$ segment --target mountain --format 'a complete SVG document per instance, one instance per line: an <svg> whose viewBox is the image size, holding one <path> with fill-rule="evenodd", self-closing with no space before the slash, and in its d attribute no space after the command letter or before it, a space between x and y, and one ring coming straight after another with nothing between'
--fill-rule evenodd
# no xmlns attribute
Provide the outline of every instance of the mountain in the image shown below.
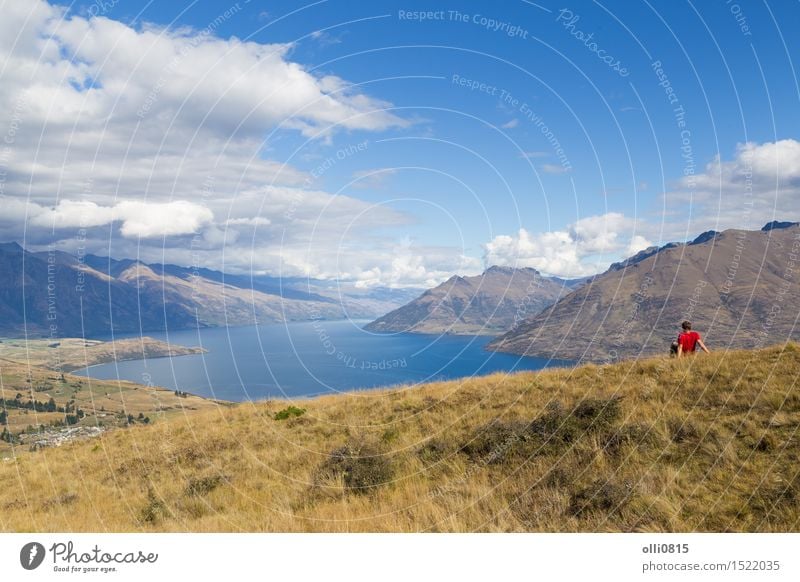
<svg viewBox="0 0 800 582"><path fill-rule="evenodd" d="M796 223L772 222L759 231L731 230L704 233L689 243L674 243L644 251L610 268L556 303L490 343L488 349L560 359L608 362L618 358L649 354L667 353L670 342L677 336L681 320L691 320L711 350L735 347L756 347L800 337L796 321L800 306L800 295L796 279L800 256L800 226Z"/></svg>
<svg viewBox="0 0 800 582"><path fill-rule="evenodd" d="M366 326L367 330L378 332L399 332L473 334L495 334L509 330L519 321L554 303L559 297L569 292L572 286L579 283L542 276L539 272L531 268L516 269L508 267L493 266L480 275L469 277L454 276L438 286L425 292L409 303L379 318Z"/></svg>
<svg viewBox="0 0 800 582"><path fill-rule="evenodd" d="M7 336L31 336L78 337L196 327L344 318L370 319L397 307L407 301L409 291L380 289L369 291L342 284L334 289L312 281L231 275L207 269L194 269L172 265L148 264L132 259L119 260L91 255L82 258L60 251L28 252L16 243L3 243L0 247L0 333Z"/></svg>

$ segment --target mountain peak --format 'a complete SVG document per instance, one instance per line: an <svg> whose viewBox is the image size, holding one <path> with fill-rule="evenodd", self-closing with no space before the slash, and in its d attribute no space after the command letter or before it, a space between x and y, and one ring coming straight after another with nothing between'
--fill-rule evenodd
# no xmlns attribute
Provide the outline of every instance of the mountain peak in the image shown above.
<svg viewBox="0 0 800 582"><path fill-rule="evenodd" d="M118 280L128 282L139 279L159 280L160 278L149 266L139 261L135 261L122 272L118 275Z"/></svg>
<svg viewBox="0 0 800 582"><path fill-rule="evenodd" d="M622 261L611 264L608 271L617 271L633 265L646 259L662 250L659 246L652 246L638 252L632 256Z"/></svg>
<svg viewBox="0 0 800 582"><path fill-rule="evenodd" d="M489 274L502 273L506 274L525 271L526 272L532 272L538 274L540 273L537 270L529 267L516 267L506 266L494 265L489 267L484 271L484 275Z"/></svg>
<svg viewBox="0 0 800 582"><path fill-rule="evenodd" d="M557 299L571 290L562 281L547 277L540 277L536 269L494 265L486 269L482 275L463 277L455 275L443 283L426 291L416 299L368 324L365 329L377 332L401 332L470 334L495 334L509 330L520 317L520 313L536 313L554 303Z"/></svg>
<svg viewBox="0 0 800 582"><path fill-rule="evenodd" d="M0 243L0 251L5 252L13 252L15 253L20 252L24 252L23 247L16 242L10 242L6 243Z"/></svg>
<svg viewBox="0 0 800 582"><path fill-rule="evenodd" d="M702 233L689 243L689 245L695 245L704 243L713 239L720 233L714 230L709 230Z"/></svg>
<svg viewBox="0 0 800 582"><path fill-rule="evenodd" d="M797 222L781 221L774 220L764 225L761 229L763 231L770 231L776 229L790 228L791 227L796 226L800 223Z"/></svg>

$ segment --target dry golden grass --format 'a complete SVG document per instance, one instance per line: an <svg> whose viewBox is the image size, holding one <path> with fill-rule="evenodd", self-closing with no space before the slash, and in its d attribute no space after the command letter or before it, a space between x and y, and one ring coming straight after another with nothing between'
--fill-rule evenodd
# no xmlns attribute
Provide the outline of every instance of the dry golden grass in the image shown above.
<svg viewBox="0 0 800 582"><path fill-rule="evenodd" d="M278 421L274 415L289 402L245 404L183 415L148 426L119 429L93 440L21 455L0 465L0 531L394 531L798 531L800 523L800 396L797 385L800 368L800 347L789 344L757 351L739 351L677 360L659 359L444 382L406 390L362 392L292 403L307 412Z"/></svg>
<svg viewBox="0 0 800 582"><path fill-rule="evenodd" d="M142 337L105 341L93 340L80 338L44 339L0 339L0 363L7 361L63 372L68 372L94 365L109 362L205 353L206 350L198 347L187 347L168 343L148 337Z"/></svg>
<svg viewBox="0 0 800 582"><path fill-rule="evenodd" d="M140 413L153 421L191 412L216 408L221 403L191 395L180 397L175 395L173 391L124 381L94 379L68 374L62 375L58 372L7 360L0 360L0 398L12 400L20 393L22 402L33 400L46 402L52 397L59 407L71 401L87 415L76 426L102 426L112 428L126 423L127 415L138 417ZM29 428L64 420L64 413L51 413L15 408L7 408L7 429L15 435ZM0 440L0 460L12 454L11 445Z"/></svg>

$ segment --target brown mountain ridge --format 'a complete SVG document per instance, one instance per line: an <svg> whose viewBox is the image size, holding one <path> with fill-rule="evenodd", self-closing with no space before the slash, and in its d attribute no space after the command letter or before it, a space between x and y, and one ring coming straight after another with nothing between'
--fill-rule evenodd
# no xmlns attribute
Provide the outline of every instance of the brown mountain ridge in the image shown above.
<svg viewBox="0 0 800 582"><path fill-rule="evenodd" d="M800 337L797 323L800 306L797 279L800 262L800 228L797 223L771 222L758 231L731 229L719 233L710 231L685 244L672 243L659 249L644 251L595 277L586 284L490 343L488 349L557 359L610 362L620 358L661 353L666 353L683 320L691 320L711 349L759 347Z"/></svg>
<svg viewBox="0 0 800 582"><path fill-rule="evenodd" d="M570 281L544 276L534 269L493 266L480 275L468 277L454 276L438 286L427 291L411 302L379 318L366 326L367 330L379 332L397 332L471 334L497 334L509 330L518 322L552 304L581 281Z"/></svg>

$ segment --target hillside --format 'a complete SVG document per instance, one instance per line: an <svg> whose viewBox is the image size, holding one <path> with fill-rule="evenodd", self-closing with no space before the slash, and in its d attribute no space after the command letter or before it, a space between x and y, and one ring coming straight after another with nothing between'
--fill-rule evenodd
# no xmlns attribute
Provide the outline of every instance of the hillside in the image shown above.
<svg viewBox="0 0 800 582"><path fill-rule="evenodd" d="M91 440L25 453L0 464L0 528L4 531L401 531L677 531L800 531L800 396L797 389L800 346L789 344L755 351L723 352L679 360L658 358L609 365L492 376L429 385L413 389L354 393L299 402L264 402L222 407L110 432Z"/></svg>
<svg viewBox="0 0 800 582"><path fill-rule="evenodd" d="M228 275L206 269L197 270L169 265L149 265L133 260L117 260L87 255L83 260L62 251L31 253L15 243L3 243L0 249L0 335L10 336L87 337L117 333L134 333L167 329L183 329L198 326L239 325L318 319L371 318L397 307L408 299L407 291L393 292L383 289L370 293L342 288L336 290L306 289L297 280L283 285L280 279ZM317 283L309 280L307 287Z"/></svg>
<svg viewBox="0 0 800 582"><path fill-rule="evenodd" d="M92 439L107 431L130 425L147 424L171 417L201 410L213 409L227 404L187 394L125 381L92 379L59 372L25 362L18 362L11 359L19 356L18 349L0 350L0 460L0 466L5 467L14 455L24 454L31 450L75 440ZM31 363L52 363L51 357L31 347ZM77 350L70 346L64 349L64 369L74 365L76 360L70 360ZM102 357L108 346L104 345L92 350L87 358ZM122 356L126 354L129 346L123 344L117 354ZM163 355L162 346L147 346L156 348L156 353ZM177 351L192 349L172 346Z"/></svg>
<svg viewBox="0 0 800 582"><path fill-rule="evenodd" d="M189 347L168 343L148 337L141 337L106 342L79 338L68 338L52 341L48 339L32 340L0 340L0 363L9 361L61 372L68 372L91 366L108 362L166 357L173 357L205 353L208 350L198 347Z"/></svg>
<svg viewBox="0 0 800 582"><path fill-rule="evenodd" d="M383 316L367 325L366 330L378 332L398 332L476 334L497 334L508 330L527 316L537 313L570 291L573 282L545 277L532 268L518 269L494 266L478 276L468 277L454 276L440 285L427 291L409 303Z"/></svg>
<svg viewBox="0 0 800 582"><path fill-rule="evenodd" d="M691 320L711 349L758 347L800 337L796 321L800 308L800 294L796 274L800 249L800 227L795 223L770 223L759 231L731 230L704 233L688 244L670 244L658 249L649 249L595 277L585 285L489 344L489 349L567 360L614 361L619 358L667 352L684 319Z"/></svg>

